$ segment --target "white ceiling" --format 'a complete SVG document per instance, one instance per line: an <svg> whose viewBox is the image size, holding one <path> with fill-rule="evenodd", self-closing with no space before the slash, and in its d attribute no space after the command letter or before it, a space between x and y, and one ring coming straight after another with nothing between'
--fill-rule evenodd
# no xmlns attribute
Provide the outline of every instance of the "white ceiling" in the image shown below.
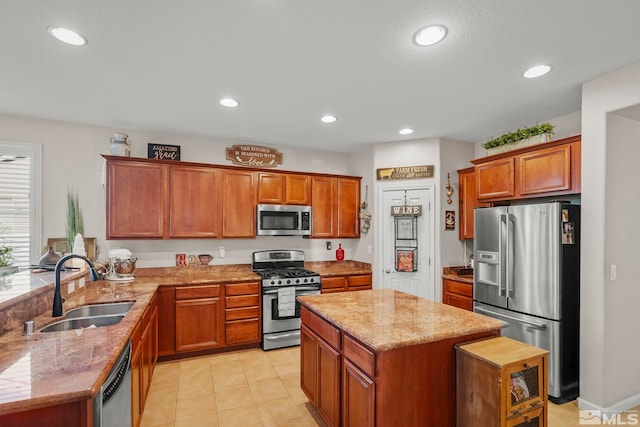
<svg viewBox="0 0 640 427"><path fill-rule="evenodd" d="M372 143L436 137L478 141L581 109L581 83L640 60L640 1L636 0L245 0L29 0L0 0L0 113L108 126L116 129L192 135L350 152ZM411 42L413 32L433 22L448 26L449 36L435 47L418 47ZM46 28L51 25L69 26L88 38L89 44L81 48L65 45L49 36ZM521 76L526 67L541 63L553 64L552 73L530 81ZM221 108L217 101L226 95L240 100L236 109ZM327 126L318 120L325 112L337 115L338 121ZM403 127L415 128L415 134L403 137L396 132Z"/></svg>

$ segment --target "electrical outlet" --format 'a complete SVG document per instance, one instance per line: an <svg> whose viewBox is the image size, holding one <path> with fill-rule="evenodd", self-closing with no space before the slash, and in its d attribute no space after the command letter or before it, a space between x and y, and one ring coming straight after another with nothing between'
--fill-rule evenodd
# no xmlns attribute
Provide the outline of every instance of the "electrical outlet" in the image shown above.
<svg viewBox="0 0 640 427"><path fill-rule="evenodd" d="M367 252L370 256L372 253L372 247L373 246L369 245L367 247Z"/></svg>
<svg viewBox="0 0 640 427"><path fill-rule="evenodd" d="M224 246L219 246L219 254L220 258L224 258L226 253L225 248Z"/></svg>
<svg viewBox="0 0 640 427"><path fill-rule="evenodd" d="M83 277L78 280L78 287L81 288L85 286L85 278Z"/></svg>
<svg viewBox="0 0 640 427"><path fill-rule="evenodd" d="M326 250L328 250L328 251L332 249L332 246L330 241L327 241L326 244Z"/></svg>
<svg viewBox="0 0 640 427"><path fill-rule="evenodd" d="M75 289L75 281L72 281L67 284L68 289L68 293L71 294Z"/></svg>

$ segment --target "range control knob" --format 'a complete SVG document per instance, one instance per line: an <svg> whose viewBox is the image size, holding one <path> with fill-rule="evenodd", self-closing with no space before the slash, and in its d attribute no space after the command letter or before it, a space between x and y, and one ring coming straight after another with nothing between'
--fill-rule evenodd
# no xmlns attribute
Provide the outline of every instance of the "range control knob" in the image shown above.
<svg viewBox="0 0 640 427"><path fill-rule="evenodd" d="M287 279L286 284L290 284L291 282L291 280Z"/></svg>
<svg viewBox="0 0 640 427"><path fill-rule="evenodd" d="M296 283L300 283L300 279L296 279L295 281Z"/></svg>
<svg viewBox="0 0 640 427"><path fill-rule="evenodd" d="M275 284L275 281L273 280L271 280L270 284L273 285Z"/></svg>
<svg viewBox="0 0 640 427"><path fill-rule="evenodd" d="M308 280L306 277L304 280L304 283L307 283L308 281ZM312 279L311 278L311 280L312 280Z"/></svg>
<svg viewBox="0 0 640 427"><path fill-rule="evenodd" d="M277 282L278 285L282 284L282 282L283 281L279 280Z"/></svg>

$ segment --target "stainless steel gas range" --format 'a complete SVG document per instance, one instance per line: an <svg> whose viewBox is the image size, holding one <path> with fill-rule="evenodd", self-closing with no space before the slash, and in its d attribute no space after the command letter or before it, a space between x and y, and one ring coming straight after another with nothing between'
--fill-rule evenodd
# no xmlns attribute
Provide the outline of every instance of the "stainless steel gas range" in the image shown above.
<svg viewBox="0 0 640 427"><path fill-rule="evenodd" d="M267 250L253 253L252 270L261 276L262 314L262 348L265 350L300 345L300 305L296 300L296 296L307 295L316 295L321 293L321 282L319 273L304 269L304 252L297 250Z"/></svg>

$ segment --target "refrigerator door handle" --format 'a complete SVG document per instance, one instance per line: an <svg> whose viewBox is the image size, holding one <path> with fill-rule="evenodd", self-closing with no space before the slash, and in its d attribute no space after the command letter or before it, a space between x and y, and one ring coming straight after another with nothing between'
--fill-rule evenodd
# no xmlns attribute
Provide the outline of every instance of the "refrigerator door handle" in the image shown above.
<svg viewBox="0 0 640 427"><path fill-rule="evenodd" d="M507 218L507 253L506 280L505 289L507 297L512 298L515 296L514 276L514 264L515 256L514 252L515 246L514 241L515 235L514 231L515 227L515 216L512 214L506 214Z"/></svg>
<svg viewBox="0 0 640 427"><path fill-rule="evenodd" d="M499 258L498 263L498 288L499 296L507 296L507 285L506 281L507 277L507 260L508 238L508 214L500 214L500 227L498 247Z"/></svg>
<svg viewBox="0 0 640 427"><path fill-rule="evenodd" d="M481 308L482 307L474 307L474 311L480 313L485 314L490 316L495 315L514 321L527 325L528 328L542 330L547 328L547 325L534 322L527 321L514 317L508 315L503 313L496 313L492 311Z"/></svg>

